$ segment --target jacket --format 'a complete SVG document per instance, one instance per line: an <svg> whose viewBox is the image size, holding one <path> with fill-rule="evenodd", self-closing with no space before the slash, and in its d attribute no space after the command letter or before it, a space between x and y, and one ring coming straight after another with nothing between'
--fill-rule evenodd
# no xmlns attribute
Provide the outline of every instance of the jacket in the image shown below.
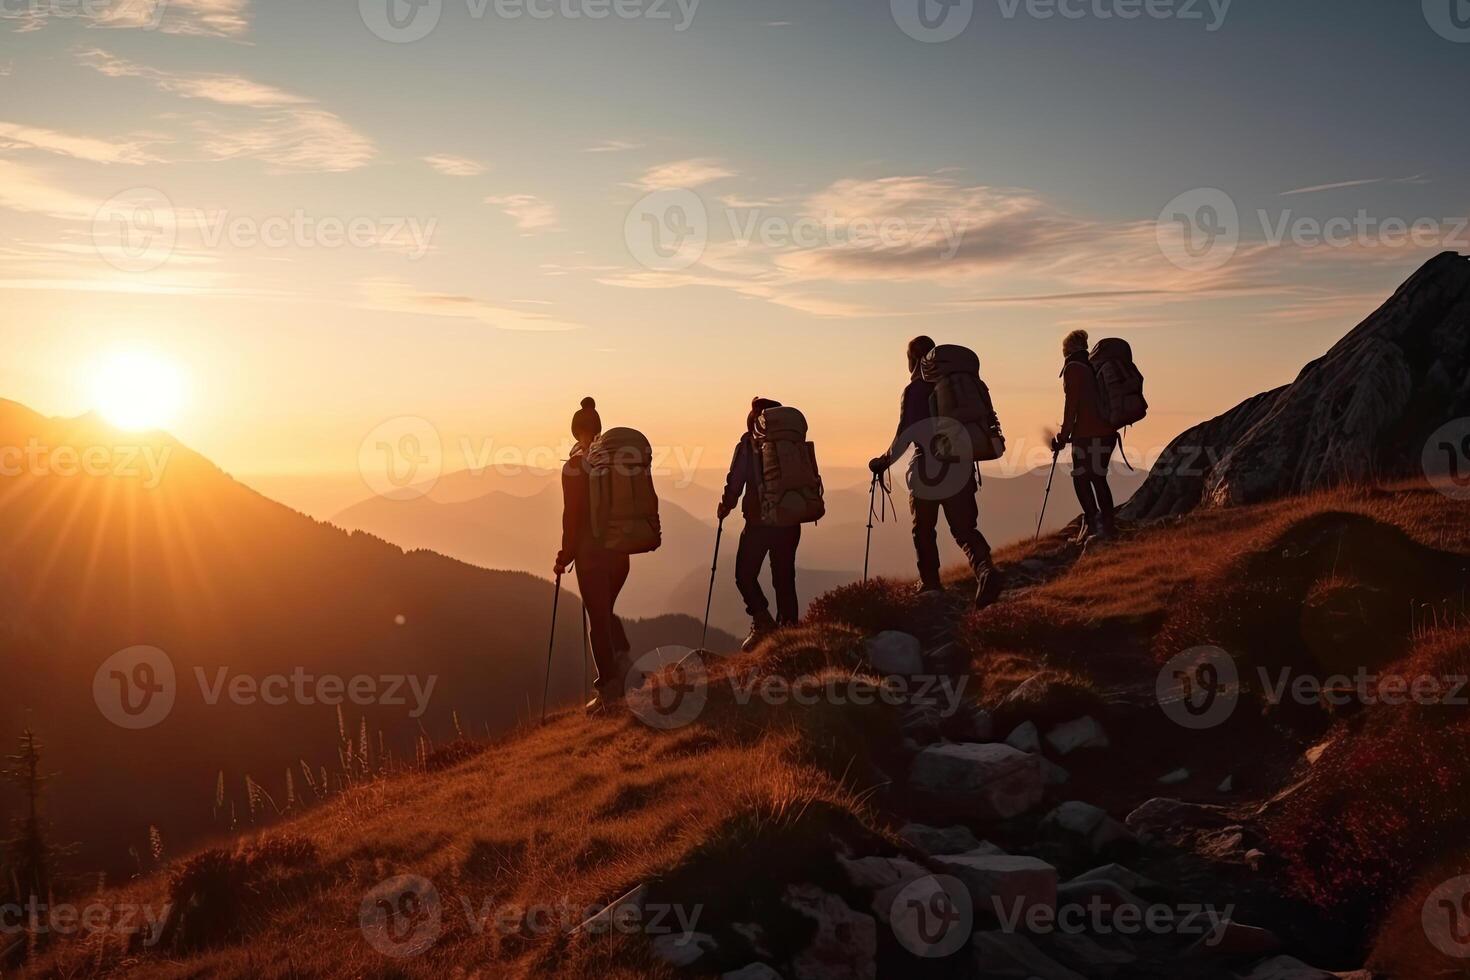
<svg viewBox="0 0 1470 980"><path fill-rule="evenodd" d="M1088 360L1086 351L1079 351L1067 356L1062 373L1065 398L1064 414L1058 435L1061 439L1073 442L1086 439L1111 437L1116 433L1101 412L1101 393L1096 374Z"/></svg>
<svg viewBox="0 0 1470 980"><path fill-rule="evenodd" d="M561 479L564 500L562 521L563 529L559 559L565 563L575 559L583 543L591 537L590 473L584 448L579 443L573 449L563 468Z"/></svg>
<svg viewBox="0 0 1470 980"><path fill-rule="evenodd" d="M760 489L759 456L753 436L748 432L741 437L735 449L727 476L721 502L724 507L732 512L740 503L742 513L748 523L760 523Z"/></svg>

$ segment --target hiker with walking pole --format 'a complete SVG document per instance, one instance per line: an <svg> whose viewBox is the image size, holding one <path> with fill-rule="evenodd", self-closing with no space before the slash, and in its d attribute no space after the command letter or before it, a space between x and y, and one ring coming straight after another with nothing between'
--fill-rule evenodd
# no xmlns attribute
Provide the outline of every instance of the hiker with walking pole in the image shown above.
<svg viewBox="0 0 1470 980"><path fill-rule="evenodd" d="M933 340L922 335L911 340L906 351L910 380L903 392L897 433L888 449L869 463L871 472L879 478L912 447L913 451L907 474L920 593L942 593L936 523L942 510L954 539L968 559L977 581L974 603L978 609L993 604L1002 590L1002 578L992 559L990 546L978 529L979 460L998 458L1005 445L986 388L979 378L979 363L972 351L950 345L937 348Z"/></svg>
<svg viewBox="0 0 1470 980"><path fill-rule="evenodd" d="M1116 535L1114 502L1108 481L1111 457L1121 444L1120 429L1144 418L1148 407L1142 393L1143 377L1133 362L1131 348L1123 339L1102 339L1089 354L1089 334L1084 330L1074 330L1062 340L1063 363L1062 373L1065 401L1062 423L1051 447L1057 454L1070 443L1072 447L1072 477L1076 494L1083 511L1083 523L1075 540L1079 545L1092 539L1105 540Z"/></svg>
<svg viewBox="0 0 1470 980"><path fill-rule="evenodd" d="M562 574L574 567L583 603L597 676L593 683L596 693L586 707L598 711L622 699L625 673L622 663L632 648L614 605L630 574L630 555L655 550L661 541L656 499L651 480L651 449L642 435L633 429L615 428L605 433L593 398L584 398L570 425L576 443L563 469L561 480L564 498L562 543L553 567L559 584Z"/></svg>
<svg viewBox="0 0 1470 980"><path fill-rule="evenodd" d="M718 558L723 531L724 515L722 514L719 518L712 562L710 582L707 594L706 610L704 616L701 639L699 650L707 652L707 639L712 600L718 565Z"/></svg>
<svg viewBox="0 0 1470 980"><path fill-rule="evenodd" d="M807 427L803 413L770 399L755 397L747 417L746 428L736 446L717 513L721 523L739 504L745 523L737 549L735 579L753 624L741 650L754 650L776 627L794 625L801 616L796 586L796 556L801 536L801 524L819 520L825 513L823 490L812 443L806 441ZM772 582L776 595L776 614L773 618L768 600L761 587L758 574L769 556Z"/></svg>

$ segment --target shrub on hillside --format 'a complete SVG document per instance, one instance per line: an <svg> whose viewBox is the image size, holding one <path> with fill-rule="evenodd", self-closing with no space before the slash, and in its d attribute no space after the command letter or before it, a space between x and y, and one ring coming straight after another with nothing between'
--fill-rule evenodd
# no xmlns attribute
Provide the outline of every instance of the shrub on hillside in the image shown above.
<svg viewBox="0 0 1470 980"><path fill-rule="evenodd" d="M837 588L815 599L808 609L808 621L815 623L843 623L869 633L893 630L915 633L919 611L919 600L910 583L884 578L875 578L863 583L857 583Z"/></svg>

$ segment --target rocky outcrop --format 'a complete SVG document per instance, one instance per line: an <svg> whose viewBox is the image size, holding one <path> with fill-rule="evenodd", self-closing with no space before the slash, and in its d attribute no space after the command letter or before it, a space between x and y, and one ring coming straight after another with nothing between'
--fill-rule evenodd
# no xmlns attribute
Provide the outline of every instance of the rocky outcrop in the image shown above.
<svg viewBox="0 0 1470 980"><path fill-rule="evenodd" d="M1307 365L1291 384L1255 396L1223 415L1184 432L1163 452L1143 486L1120 512L1124 518L1143 521L1181 514L1202 507L1241 505L1378 477L1417 474L1426 439L1446 422L1470 415L1470 260L1448 251L1429 261L1378 310L1320 358Z"/></svg>

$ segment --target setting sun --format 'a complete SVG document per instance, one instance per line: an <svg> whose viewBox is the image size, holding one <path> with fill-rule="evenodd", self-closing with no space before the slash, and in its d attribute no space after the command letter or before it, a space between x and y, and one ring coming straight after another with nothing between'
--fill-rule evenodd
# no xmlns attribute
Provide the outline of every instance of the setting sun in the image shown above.
<svg viewBox="0 0 1470 980"><path fill-rule="evenodd" d="M121 351L108 356L97 365L91 378L92 398L97 411L110 423L120 428L136 431L171 427L178 421L185 402L186 388L183 371L174 362L150 352L138 351Z"/></svg>

